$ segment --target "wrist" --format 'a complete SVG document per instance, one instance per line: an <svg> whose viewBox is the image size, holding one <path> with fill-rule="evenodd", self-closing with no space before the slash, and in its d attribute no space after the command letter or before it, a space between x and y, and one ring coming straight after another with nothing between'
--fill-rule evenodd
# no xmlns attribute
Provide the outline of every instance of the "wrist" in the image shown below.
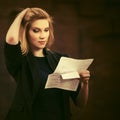
<svg viewBox="0 0 120 120"><path fill-rule="evenodd" d="M81 84L84 85L88 85L89 84L89 80L84 80L86 81L81 81Z"/></svg>

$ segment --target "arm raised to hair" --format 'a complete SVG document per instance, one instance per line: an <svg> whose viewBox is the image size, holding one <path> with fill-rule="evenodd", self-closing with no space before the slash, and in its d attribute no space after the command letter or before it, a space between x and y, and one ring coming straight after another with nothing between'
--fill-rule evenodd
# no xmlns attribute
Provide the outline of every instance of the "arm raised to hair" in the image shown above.
<svg viewBox="0 0 120 120"><path fill-rule="evenodd" d="M18 44L19 40L19 34L22 20L26 12L29 8L27 8L25 9L17 15L17 16L14 20L10 27L9 27L8 31L6 35L6 42L9 44L14 45Z"/></svg>

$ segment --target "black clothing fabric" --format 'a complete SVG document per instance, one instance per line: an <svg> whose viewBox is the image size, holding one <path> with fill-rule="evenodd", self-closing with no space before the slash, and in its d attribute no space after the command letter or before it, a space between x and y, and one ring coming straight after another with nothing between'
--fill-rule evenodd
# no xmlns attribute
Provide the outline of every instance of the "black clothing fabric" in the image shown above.
<svg viewBox="0 0 120 120"><path fill-rule="evenodd" d="M39 75L38 77L40 78L39 82L40 83L34 84L39 85L34 87L39 87L39 89L37 93L37 96L36 96L32 106L33 116L34 120L41 120L39 119L46 120L64 120L63 111L64 111L63 106L62 91L58 89L44 89L45 87L46 82L48 75L52 73L53 72L49 65L47 60L46 57L33 57L33 59L35 59L38 64L39 68ZM36 82L35 80L34 82Z"/></svg>
<svg viewBox="0 0 120 120"><path fill-rule="evenodd" d="M42 94L46 94L44 97L44 101L45 100L48 102L49 99L51 99L51 104L53 101L55 102L54 98L56 97L59 99L60 96L61 100L56 100L57 103L60 109L63 109L63 113L60 113L58 116L56 115L57 120L58 120L60 114L63 114L61 115L65 117L64 118L63 120L70 120L71 116L70 109L69 97L71 97L76 105L76 98L80 89L80 86L76 92L72 92L64 90L55 89L51 89L49 92L43 91L45 90L42 91L39 83L40 83L43 78L42 76L41 78L40 66L38 62L38 60L32 58L35 57L30 53L29 53L26 55L22 55L20 45L20 43L16 45L10 45L6 43L5 42L4 52L5 56L5 60L7 68L9 72L15 80L17 84L16 92L12 103L10 109L6 118L6 120L35 120L34 116L36 112L32 110L35 110L35 108L37 112L37 107L36 106L40 104L43 105L38 101L41 100L41 99ZM48 74L53 72L55 69L61 57L66 55L63 55L55 52L49 51L51 50L44 49L44 53L46 57L46 62L48 62L47 66L48 68ZM55 112L51 110L53 108L57 106L51 106L49 105L50 108L47 110L46 109L44 110L47 111L46 117L48 112ZM39 120L41 118L42 120L42 110L41 112L41 116L39 116ZM49 98L46 99L47 94L48 94ZM39 92L41 95L38 95ZM58 93L60 94L56 94L56 92ZM63 105L63 106L60 105L64 104ZM44 81L43 84L44 86Z"/></svg>

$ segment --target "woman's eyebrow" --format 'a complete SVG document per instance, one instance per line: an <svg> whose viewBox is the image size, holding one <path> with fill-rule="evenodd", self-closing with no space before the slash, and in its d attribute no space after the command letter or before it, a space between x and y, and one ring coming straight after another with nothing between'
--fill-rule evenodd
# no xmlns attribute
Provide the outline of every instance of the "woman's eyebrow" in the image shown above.
<svg viewBox="0 0 120 120"><path fill-rule="evenodd" d="M46 27L45 29L50 29L50 27Z"/></svg>
<svg viewBox="0 0 120 120"><path fill-rule="evenodd" d="M41 29L43 28L32 26L30 27L33 29ZM51 27L46 27L43 29L49 29Z"/></svg>

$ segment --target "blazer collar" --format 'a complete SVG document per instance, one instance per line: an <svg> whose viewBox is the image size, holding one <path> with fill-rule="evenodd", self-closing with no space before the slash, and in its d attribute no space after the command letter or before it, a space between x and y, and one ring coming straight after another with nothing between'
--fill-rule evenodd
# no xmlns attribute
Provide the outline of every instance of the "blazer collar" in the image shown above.
<svg viewBox="0 0 120 120"><path fill-rule="evenodd" d="M57 66L58 62L59 62L59 58L57 58L56 54L50 50L48 49L44 49L44 53L47 59L50 66L53 71L54 71Z"/></svg>

